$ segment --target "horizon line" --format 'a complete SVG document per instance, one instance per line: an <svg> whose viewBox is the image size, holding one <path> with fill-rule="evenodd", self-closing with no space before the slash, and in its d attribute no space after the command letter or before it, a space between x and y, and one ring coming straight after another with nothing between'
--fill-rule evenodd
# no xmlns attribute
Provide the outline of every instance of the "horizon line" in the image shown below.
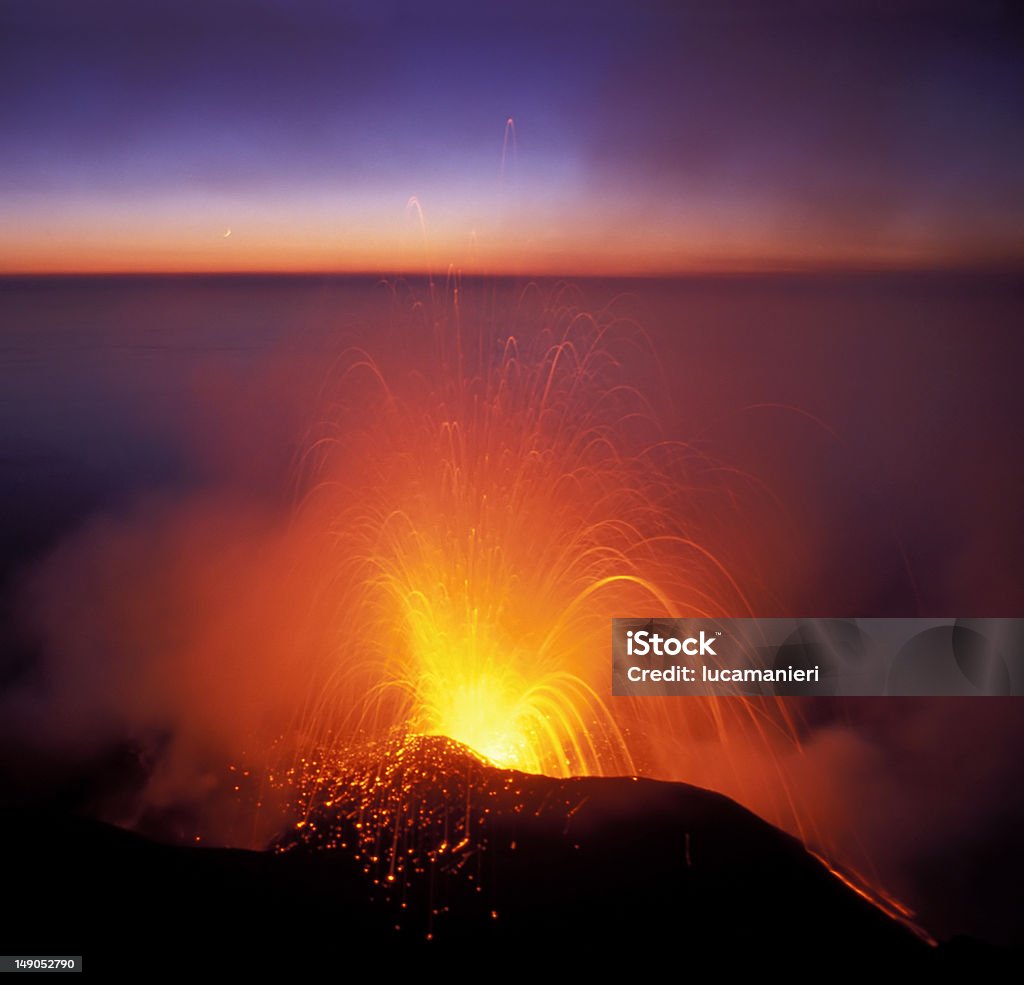
<svg viewBox="0 0 1024 985"><path fill-rule="evenodd" d="M132 269L86 270L74 269L0 270L0 281L60 279L145 278L235 279L264 278L300 279L323 277L389 280L399 278L481 280L618 280L631 281L721 279L757 277L813 276L960 275L1024 276L1024 260L998 263L885 264L753 265L749 266L665 269L647 272L625 270L595 271L574 270L548 271L467 271L451 266L444 269L411 268L390 270L329 268L241 268L233 270L189 269Z"/></svg>

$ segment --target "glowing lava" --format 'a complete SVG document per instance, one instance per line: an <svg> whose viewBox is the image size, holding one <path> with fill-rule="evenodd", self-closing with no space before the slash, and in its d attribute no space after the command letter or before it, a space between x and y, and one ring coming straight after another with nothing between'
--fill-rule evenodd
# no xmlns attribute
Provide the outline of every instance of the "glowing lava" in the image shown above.
<svg viewBox="0 0 1024 985"><path fill-rule="evenodd" d="M481 318L467 330L456 293L435 320L409 329L397 370L363 353L350 354L341 375L331 437L315 445L317 471L338 559L330 592L338 601L340 670L332 676L333 709L318 701L312 733L321 721L376 736L391 728L449 736L501 766L556 776L635 773L634 762L620 729L598 692L607 689L610 616L634 612L655 616L722 611L724 574L685 528L686 449L650 440L658 429L643 391L625 383L628 365L650 357L636 328L555 304L530 317L528 338L518 337Z"/></svg>

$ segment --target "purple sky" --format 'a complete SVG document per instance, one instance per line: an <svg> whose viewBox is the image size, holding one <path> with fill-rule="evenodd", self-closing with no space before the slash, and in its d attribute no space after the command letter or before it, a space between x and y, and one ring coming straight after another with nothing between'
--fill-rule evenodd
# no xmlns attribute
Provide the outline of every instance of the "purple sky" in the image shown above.
<svg viewBox="0 0 1024 985"><path fill-rule="evenodd" d="M1021 17L998 3L526 3L483 12L473 4L344 3L337 0L222 0L209 4L11 0L0 13L0 270L445 269L587 273L766 267L1015 264L1024 256L1024 49Z"/></svg>

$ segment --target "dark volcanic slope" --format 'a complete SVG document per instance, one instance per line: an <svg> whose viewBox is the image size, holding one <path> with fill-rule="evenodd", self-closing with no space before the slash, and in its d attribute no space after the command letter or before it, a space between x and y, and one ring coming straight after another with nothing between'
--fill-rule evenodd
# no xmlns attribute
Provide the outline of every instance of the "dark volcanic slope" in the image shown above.
<svg viewBox="0 0 1024 985"><path fill-rule="evenodd" d="M6 911L2 953L84 953L88 970L124 967L146 955L160 967L187 966L204 950L227 967L340 967L349 953L384 954L389 966L500 955L502 962L558 957L575 967L632 965L658 955L683 960L690 949L725 948L723 953L800 963L814 957L901 958L930 964L937 952L839 882L796 841L727 799L695 787L626 778L561 780L497 771L444 744L427 747L403 762L404 793L418 806L411 814L457 834L471 815L470 841L443 844L417 875L412 864L390 883L388 846L399 844L399 857L427 859L431 846L408 828L396 843L385 829L373 835L383 848L375 866L353 855L354 824L368 820L367 800L344 795L314 818L317 835L289 840L288 851L260 853L160 845L96 822L13 813L1 816ZM349 847L327 849L340 838Z"/></svg>

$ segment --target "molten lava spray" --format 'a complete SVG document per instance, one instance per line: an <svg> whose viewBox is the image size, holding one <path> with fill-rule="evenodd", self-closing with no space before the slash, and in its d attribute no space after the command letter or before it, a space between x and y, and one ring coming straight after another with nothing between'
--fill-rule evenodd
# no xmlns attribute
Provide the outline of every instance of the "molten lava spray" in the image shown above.
<svg viewBox="0 0 1024 985"><path fill-rule="evenodd" d="M544 303L538 292L525 292L508 325L494 315L465 318L457 284L443 300L411 305L398 360L362 351L345 353L333 379L327 424L312 443L307 463L318 479L305 505L329 516L332 574L323 591L333 602L338 635L331 668L299 723L299 730L316 748L349 743L358 735L375 739L393 729L451 737L500 766L556 776L635 773L638 759L627 731L638 709L625 700L614 711L601 696L610 690L609 623L612 615L710 615L748 611L744 596L724 565L700 543L694 506L698 488L712 485L713 464L680 443L662 439L651 400L635 379L652 379L653 354L643 332L628 322L582 312L566 288ZM710 710L715 727L722 725L718 708Z"/></svg>

